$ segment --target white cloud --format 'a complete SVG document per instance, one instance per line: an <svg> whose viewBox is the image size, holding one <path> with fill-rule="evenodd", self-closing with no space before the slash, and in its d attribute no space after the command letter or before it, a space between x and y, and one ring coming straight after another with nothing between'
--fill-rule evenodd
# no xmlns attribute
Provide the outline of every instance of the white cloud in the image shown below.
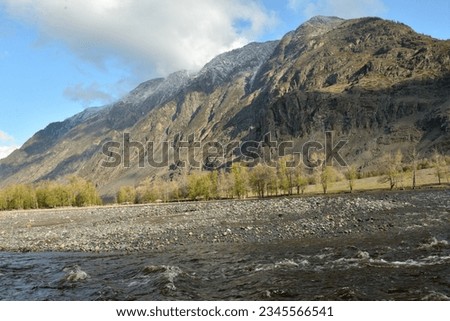
<svg viewBox="0 0 450 321"><path fill-rule="evenodd" d="M15 139L3 131L0 130L0 142L13 142L14 140Z"/></svg>
<svg viewBox="0 0 450 321"><path fill-rule="evenodd" d="M369 16L378 16L382 14L387 10L383 0L289 0L288 7L292 10L300 11L308 18L318 15L335 16L343 18L355 18Z"/></svg>
<svg viewBox="0 0 450 321"><path fill-rule="evenodd" d="M83 84L76 84L65 89L63 95L67 98L71 100L77 102L81 102L85 106L90 106L93 102L98 102L102 104L106 104L112 102L115 98L106 91L102 89L97 83L93 83L85 87Z"/></svg>
<svg viewBox="0 0 450 321"><path fill-rule="evenodd" d="M17 146L0 146L0 159L6 158L8 156L14 151L20 147Z"/></svg>
<svg viewBox="0 0 450 321"><path fill-rule="evenodd" d="M0 0L6 7L10 15L37 26L40 31L40 42L61 41L80 57L104 68L109 59L114 58L133 66L136 72L161 75L181 69L197 70L217 54L243 45L256 37L275 21L274 16L265 10L257 0L123 0L39 0Z"/></svg>
<svg viewBox="0 0 450 321"><path fill-rule="evenodd" d="M0 149L0 159L2 159L6 157L16 149L19 147L14 145L14 138L9 135L3 131L0 130L0 144L1 142Z"/></svg>

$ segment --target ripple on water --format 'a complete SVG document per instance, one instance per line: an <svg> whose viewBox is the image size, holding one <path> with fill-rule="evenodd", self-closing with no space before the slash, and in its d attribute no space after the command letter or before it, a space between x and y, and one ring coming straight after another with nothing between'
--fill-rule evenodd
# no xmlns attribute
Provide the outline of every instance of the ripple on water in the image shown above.
<svg viewBox="0 0 450 321"><path fill-rule="evenodd" d="M64 276L64 280L70 282L74 282L83 281L89 278L89 275L84 271L77 265L73 266L75 267L67 267L62 270L67 274Z"/></svg>
<svg viewBox="0 0 450 321"><path fill-rule="evenodd" d="M425 296L420 300L424 301L450 301L450 297L442 293L434 291L431 291L430 293Z"/></svg>
<svg viewBox="0 0 450 321"><path fill-rule="evenodd" d="M437 249L444 249L449 247L449 244L447 240L439 240L435 237L432 237L420 245L419 245L418 249L424 250Z"/></svg>
<svg viewBox="0 0 450 321"><path fill-rule="evenodd" d="M357 238L348 240L344 243L334 242L307 243L303 240L267 245L220 245L176 248L170 251L129 254L35 253L24 253L20 254L0 253L0 300L203 300L254 300L384 300L448 300L448 276L450 272L450 248L448 240L441 236L447 233L441 229L430 233L396 235L390 239L370 238Z"/></svg>
<svg viewBox="0 0 450 321"><path fill-rule="evenodd" d="M185 274L181 268L177 266L165 265L148 265L143 268L142 273L144 276L144 284L156 276L158 279L159 277L159 282L164 288L172 291L176 291L177 289L175 285L175 280L179 275ZM136 282L133 282L132 285L140 285Z"/></svg>

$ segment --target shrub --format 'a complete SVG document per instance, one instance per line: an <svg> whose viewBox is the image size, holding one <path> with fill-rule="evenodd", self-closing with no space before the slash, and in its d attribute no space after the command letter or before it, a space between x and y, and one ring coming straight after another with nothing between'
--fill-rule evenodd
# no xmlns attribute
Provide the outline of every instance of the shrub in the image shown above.
<svg viewBox="0 0 450 321"><path fill-rule="evenodd" d="M120 204L131 204L136 202L136 190L134 187L130 186L122 186L117 193L117 202Z"/></svg>
<svg viewBox="0 0 450 321"><path fill-rule="evenodd" d="M197 200L201 198L208 200L211 195L210 189L211 187L211 183L209 173L205 172L194 172L189 175L188 182L189 198L193 200Z"/></svg>

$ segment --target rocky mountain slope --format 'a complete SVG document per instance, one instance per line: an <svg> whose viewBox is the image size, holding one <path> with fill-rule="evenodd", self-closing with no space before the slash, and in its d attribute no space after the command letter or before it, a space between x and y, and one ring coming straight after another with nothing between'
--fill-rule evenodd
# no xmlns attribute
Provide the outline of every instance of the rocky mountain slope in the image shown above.
<svg viewBox="0 0 450 321"><path fill-rule="evenodd" d="M233 141L262 140L267 132L279 142L289 140L294 142L298 150L305 141L316 140L324 142L324 131L334 131L336 138L345 138L349 141L341 151L347 162L356 164L362 168L370 168L383 153L401 148L405 151L415 146L424 156L436 147L445 152L450 151L450 41L442 41L418 34L406 25L376 18L347 20L331 17L315 17L277 41L251 44L216 57L195 75L182 70L163 79L156 79L143 83L118 102L100 109L89 109L62 122L51 124L36 134L19 150L0 162L0 185L16 182L33 182L48 179L57 179L69 174L76 174L93 180L104 194L112 194L120 185L134 184L148 177L176 171L178 163L172 160L174 155L169 152L170 160L164 167L139 166L139 148L131 148L129 167L122 163L114 167L101 166L110 159L102 152L103 144L112 141L123 142L124 133L128 133L131 140L145 145L153 141L156 155L163 149L161 142L167 141L176 146L194 145L193 138L202 143L215 141L225 145ZM240 156L236 152L228 151L229 159ZM121 148L108 150L122 154Z"/></svg>

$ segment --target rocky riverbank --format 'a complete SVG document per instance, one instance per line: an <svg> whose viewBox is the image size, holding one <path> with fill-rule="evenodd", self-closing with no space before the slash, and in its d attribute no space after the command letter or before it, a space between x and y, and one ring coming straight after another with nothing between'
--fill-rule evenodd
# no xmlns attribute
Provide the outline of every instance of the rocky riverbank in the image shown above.
<svg viewBox="0 0 450 321"><path fill-rule="evenodd" d="M163 250L170 247L194 245L200 243L269 243L281 240L319 238L331 238L388 233L396 233L413 230L422 231L435 227L450 234L450 190L425 190L402 192L384 192L322 196L295 197L289 198L285 197L260 200L235 200L141 205L143 206L120 206L91 208L0 212L0 251L27 252L53 251L110 252L134 252L152 250Z"/></svg>

